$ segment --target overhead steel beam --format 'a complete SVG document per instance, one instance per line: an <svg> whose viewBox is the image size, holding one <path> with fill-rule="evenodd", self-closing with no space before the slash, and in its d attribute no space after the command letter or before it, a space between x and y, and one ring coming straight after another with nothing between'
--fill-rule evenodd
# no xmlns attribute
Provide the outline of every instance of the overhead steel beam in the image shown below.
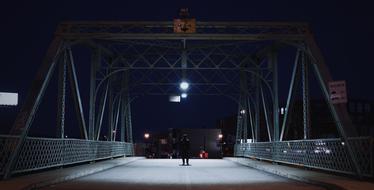
<svg viewBox="0 0 374 190"><path fill-rule="evenodd" d="M182 39L191 40L218 40L225 41L229 40L234 41L252 41L275 40L279 40L300 41L305 38L305 35L293 34L153 34L147 33L141 34L135 33L137 34L123 34L101 33L95 34L60 34L66 39L76 39L85 40L89 39L110 40L156 40L178 40Z"/></svg>

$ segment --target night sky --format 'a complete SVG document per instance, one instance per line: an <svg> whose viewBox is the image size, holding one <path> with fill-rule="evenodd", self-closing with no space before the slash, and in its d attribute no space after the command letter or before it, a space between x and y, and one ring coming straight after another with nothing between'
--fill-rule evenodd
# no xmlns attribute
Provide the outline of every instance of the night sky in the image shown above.
<svg viewBox="0 0 374 190"><path fill-rule="evenodd" d="M373 82L373 58L374 30L374 13L368 1L354 1L324 0L302 1L293 0L227 1L183 1L179 0L169 1L145 1L141 0L131 1L101 1L97 0L83 1L72 0L56 1L15 1L3 2L0 7L1 35L1 49L0 92L18 92L20 105L24 102L31 83L51 41L57 25L62 21L93 20L115 20L132 21L136 20L169 21L178 16L179 8L188 7L191 15L200 21L298 21L310 23L318 44L324 55L334 79L347 81L349 98L371 100L374 95ZM175 127L203 127L208 128L215 127L217 119L235 114L236 106L232 101L222 97L191 97L186 101L180 104L174 104L167 102L167 97L146 97L135 101L133 108L133 120L135 134L138 139L144 131L159 131L163 129ZM0 114L1 133L5 133L15 117L15 113L21 106L14 108L0 107ZM287 85L279 88L287 89ZM42 127L38 128L42 131L46 129ZM84 78L88 76L77 76Z"/></svg>

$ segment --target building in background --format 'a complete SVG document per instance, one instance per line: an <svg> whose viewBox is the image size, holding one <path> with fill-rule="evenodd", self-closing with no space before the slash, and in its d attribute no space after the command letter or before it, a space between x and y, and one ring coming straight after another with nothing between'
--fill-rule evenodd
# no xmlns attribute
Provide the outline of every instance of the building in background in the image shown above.
<svg viewBox="0 0 374 190"><path fill-rule="evenodd" d="M222 132L222 153L224 157L226 157L233 156L234 152L234 147L236 140L236 127L237 117L235 116L228 116L230 117L226 117L217 121L217 128L221 130Z"/></svg>
<svg viewBox="0 0 374 190"><path fill-rule="evenodd" d="M223 135L221 129L217 129L187 128L170 128L169 131L169 141L171 142L173 151L172 153L173 157L179 157L179 142L183 135L183 134L187 134L190 141L190 148L191 158L198 158L204 156L201 155L203 151L207 153L208 158L222 158L222 140L219 135Z"/></svg>
<svg viewBox="0 0 374 190"><path fill-rule="evenodd" d="M199 158L203 156L202 153L205 151L207 158L222 158L222 139L220 135L222 135L221 129L182 128L170 128L168 131L160 132L149 135L149 138L145 139L143 143L136 143L135 148L135 154L139 156L145 156L148 158L179 158L179 144L181 137L182 139L183 134L187 134L190 141L190 158Z"/></svg>

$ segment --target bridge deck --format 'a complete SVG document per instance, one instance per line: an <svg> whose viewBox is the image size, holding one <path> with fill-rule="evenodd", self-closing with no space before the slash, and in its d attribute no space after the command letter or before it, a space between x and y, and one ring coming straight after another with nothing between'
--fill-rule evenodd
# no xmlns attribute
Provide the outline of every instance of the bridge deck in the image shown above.
<svg viewBox="0 0 374 190"><path fill-rule="evenodd" d="M77 190L84 189L151 189L166 189L170 190L175 189L213 189L217 190L222 189L296 189L323 189L323 188L301 183L284 178L269 174L225 160L190 160L191 166L180 166L181 160L172 159L148 159L144 160L140 160L118 167L71 181L46 188L47 189L63 190L64 189L73 189Z"/></svg>

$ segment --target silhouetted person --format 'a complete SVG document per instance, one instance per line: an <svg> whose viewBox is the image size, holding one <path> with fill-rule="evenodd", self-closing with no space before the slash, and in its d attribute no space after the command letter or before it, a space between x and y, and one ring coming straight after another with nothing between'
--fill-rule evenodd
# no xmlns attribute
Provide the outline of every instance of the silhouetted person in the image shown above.
<svg viewBox="0 0 374 190"><path fill-rule="evenodd" d="M187 139L187 134L184 134L181 140L180 141L180 152L182 159L183 165L185 165L185 162L188 166L189 164L189 156L190 142L188 138Z"/></svg>

